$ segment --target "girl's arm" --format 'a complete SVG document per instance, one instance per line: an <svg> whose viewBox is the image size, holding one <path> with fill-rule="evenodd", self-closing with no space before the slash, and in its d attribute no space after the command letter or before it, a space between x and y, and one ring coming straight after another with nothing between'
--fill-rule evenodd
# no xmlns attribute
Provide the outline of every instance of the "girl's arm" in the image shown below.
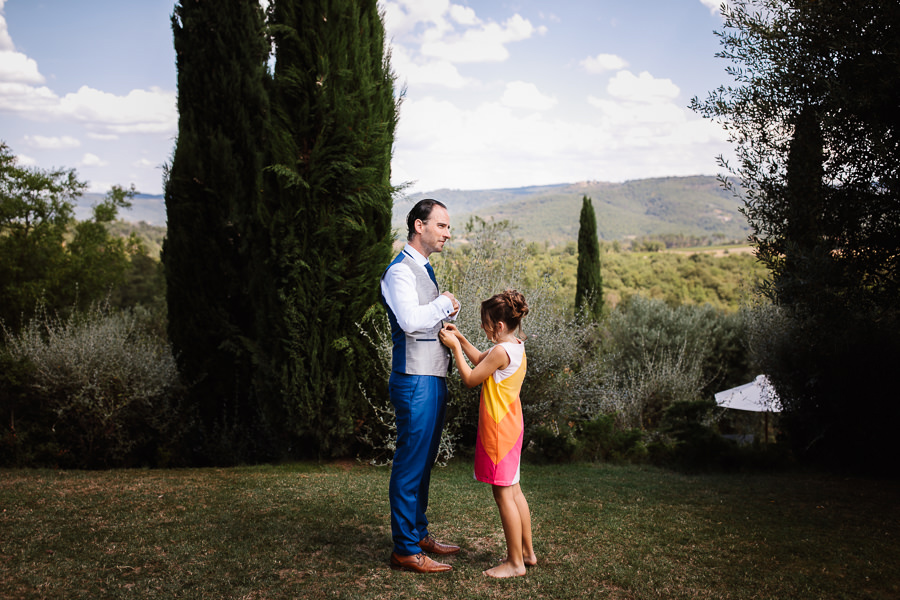
<svg viewBox="0 0 900 600"><path fill-rule="evenodd" d="M473 344L471 344L458 328L455 325L449 324L443 328L453 333L458 338L462 350L466 356L474 365L478 365L488 352L489 351L482 352L477 349Z"/></svg>
<svg viewBox="0 0 900 600"><path fill-rule="evenodd" d="M493 372L504 367L509 364L509 358L504 348L495 346L493 351L482 353L481 359L474 368L470 368L464 357L460 341L452 332L441 330L440 335L441 341L453 351L456 365L462 380L467 387L474 387L480 384L493 374Z"/></svg>

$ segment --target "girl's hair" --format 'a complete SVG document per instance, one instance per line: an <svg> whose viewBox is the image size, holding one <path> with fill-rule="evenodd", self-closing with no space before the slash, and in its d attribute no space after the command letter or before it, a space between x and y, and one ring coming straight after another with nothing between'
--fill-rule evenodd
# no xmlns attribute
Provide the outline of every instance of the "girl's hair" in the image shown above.
<svg viewBox="0 0 900 600"><path fill-rule="evenodd" d="M492 329L498 323L502 321L506 324L510 332L520 329L521 319L528 314L529 310L527 303L523 295L515 290L507 290L481 302L481 316L482 324Z"/></svg>

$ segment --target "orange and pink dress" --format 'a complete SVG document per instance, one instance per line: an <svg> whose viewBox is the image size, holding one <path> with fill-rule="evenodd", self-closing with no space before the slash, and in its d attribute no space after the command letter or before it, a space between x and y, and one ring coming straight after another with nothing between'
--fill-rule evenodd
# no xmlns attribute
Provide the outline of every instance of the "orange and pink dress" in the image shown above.
<svg viewBox="0 0 900 600"><path fill-rule="evenodd" d="M524 432L524 423L520 398L520 392L525 375L527 363L523 343L519 341L498 343L491 351L496 351L497 346L502 346L510 358L510 363L506 368L497 370L482 383L478 427L475 451L474 476L476 480L500 486L510 486L519 482L521 457Z"/></svg>

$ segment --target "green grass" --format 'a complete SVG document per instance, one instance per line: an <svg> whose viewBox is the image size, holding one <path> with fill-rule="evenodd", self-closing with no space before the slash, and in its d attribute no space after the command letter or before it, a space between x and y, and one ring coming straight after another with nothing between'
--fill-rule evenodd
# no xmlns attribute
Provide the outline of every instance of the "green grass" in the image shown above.
<svg viewBox="0 0 900 600"><path fill-rule="evenodd" d="M434 472L429 513L436 537L462 545L452 573L428 576L390 571L387 561L391 548L387 494L389 470L348 463L226 469L80 472L0 470L0 598L202 598L217 599L334 598L476 598L745 599L852 598L883 599L900 597L900 554L899 483L802 473L685 475L646 467L598 465L524 466L522 486L532 510L538 565L516 580L489 580L480 573L501 558L505 550L499 518L488 487L472 480L468 463L458 462Z"/></svg>

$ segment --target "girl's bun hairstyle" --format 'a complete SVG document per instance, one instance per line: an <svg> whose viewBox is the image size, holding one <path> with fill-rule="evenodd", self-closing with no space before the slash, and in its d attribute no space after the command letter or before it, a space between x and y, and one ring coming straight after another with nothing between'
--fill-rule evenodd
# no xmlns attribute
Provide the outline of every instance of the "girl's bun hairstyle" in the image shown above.
<svg viewBox="0 0 900 600"><path fill-rule="evenodd" d="M516 290L506 290L482 302L481 307L482 322L491 323L504 322L510 331L515 331L520 327L521 319L528 314L529 308L523 295Z"/></svg>

